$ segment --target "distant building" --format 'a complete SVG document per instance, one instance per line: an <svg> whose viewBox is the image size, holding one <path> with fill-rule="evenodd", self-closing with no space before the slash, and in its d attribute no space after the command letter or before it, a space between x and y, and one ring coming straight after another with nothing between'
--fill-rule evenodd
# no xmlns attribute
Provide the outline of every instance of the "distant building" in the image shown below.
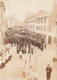
<svg viewBox="0 0 57 80"><path fill-rule="evenodd" d="M24 22L20 22L16 20L15 23L14 30L18 31L23 30L27 29L26 28L26 23Z"/></svg>
<svg viewBox="0 0 57 80"><path fill-rule="evenodd" d="M56 33L56 27L57 21L56 23L57 17L57 3L54 3L53 7L51 11L42 10L38 10L40 11L36 14L28 15L27 20L27 30L31 33L36 36L37 39L41 38L40 37L44 39L47 44L55 44L54 39L55 39L55 37L57 42Z"/></svg>
<svg viewBox="0 0 57 80"><path fill-rule="evenodd" d="M8 18L6 18L4 22L6 27L9 28L11 28L9 27L13 28L15 23L15 19L14 15L9 16Z"/></svg>

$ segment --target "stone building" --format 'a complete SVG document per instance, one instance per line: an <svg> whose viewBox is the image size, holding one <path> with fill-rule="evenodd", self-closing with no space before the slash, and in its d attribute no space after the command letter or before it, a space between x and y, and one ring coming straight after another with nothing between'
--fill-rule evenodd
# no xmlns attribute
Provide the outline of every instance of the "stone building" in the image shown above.
<svg viewBox="0 0 57 80"><path fill-rule="evenodd" d="M24 22L19 22L17 19L15 22L14 29L15 31L19 31L20 33L21 30L25 30L26 28L26 23Z"/></svg>
<svg viewBox="0 0 57 80"><path fill-rule="evenodd" d="M5 19L4 22L6 27L9 28L13 28L15 23L15 19L14 15L11 15Z"/></svg>
<svg viewBox="0 0 57 80"><path fill-rule="evenodd" d="M29 17L27 18L27 30L30 31L30 33L33 33L33 35L36 35L36 38L39 39L39 37L44 39L47 44L56 44L57 41L57 38L56 38L56 26L57 26L57 23L56 20L57 20L57 3L56 2L53 4L52 10L49 11L46 11L46 10L39 10L38 13L33 15L32 17L31 15L28 15ZM55 39L56 38L56 40ZM56 41L56 42L55 41Z"/></svg>

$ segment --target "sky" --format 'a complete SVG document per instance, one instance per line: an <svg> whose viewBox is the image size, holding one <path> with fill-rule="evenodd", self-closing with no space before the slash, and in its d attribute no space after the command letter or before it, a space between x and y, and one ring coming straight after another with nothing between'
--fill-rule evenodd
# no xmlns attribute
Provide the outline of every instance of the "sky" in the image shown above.
<svg viewBox="0 0 57 80"><path fill-rule="evenodd" d="M19 21L23 21L25 19L26 15L26 13L37 13L39 9L40 10L48 10L52 9L53 1L55 0L1 0L4 1L5 7L5 17L7 17L14 14Z"/></svg>

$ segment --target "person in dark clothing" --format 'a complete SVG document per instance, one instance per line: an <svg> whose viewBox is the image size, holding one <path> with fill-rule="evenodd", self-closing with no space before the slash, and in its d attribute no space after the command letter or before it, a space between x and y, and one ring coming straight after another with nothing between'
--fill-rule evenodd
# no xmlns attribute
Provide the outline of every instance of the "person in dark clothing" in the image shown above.
<svg viewBox="0 0 57 80"><path fill-rule="evenodd" d="M46 74L47 80L50 80L52 69L48 63L48 65L46 69Z"/></svg>
<svg viewBox="0 0 57 80"><path fill-rule="evenodd" d="M31 45L31 41L29 39L28 44L28 53L30 53Z"/></svg>

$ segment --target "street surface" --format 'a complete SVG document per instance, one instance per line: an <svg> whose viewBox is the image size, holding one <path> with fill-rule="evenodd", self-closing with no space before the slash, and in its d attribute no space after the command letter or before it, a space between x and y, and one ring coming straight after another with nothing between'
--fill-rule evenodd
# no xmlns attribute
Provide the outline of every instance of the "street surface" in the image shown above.
<svg viewBox="0 0 57 80"><path fill-rule="evenodd" d="M46 80L46 71L45 70L47 66L47 64L50 64L51 68L52 66L51 80L57 80L57 76L56 71L57 73L57 67L54 67L54 65L52 61L53 57L57 55L55 55L56 52L56 48L57 50L56 46L49 45L48 44L46 49L44 49L44 51L39 50L41 49L36 49L38 48L33 46L34 55L32 56L34 56L33 59L32 68L33 72L36 72L38 77L38 80ZM11 61L8 62L3 69L0 70L0 80L25 80L25 77L23 75L23 71L24 67L23 69L24 63L24 62L27 58L27 54L23 54L23 59L20 60L19 56L16 51L16 46L11 48L12 52L12 57Z"/></svg>

